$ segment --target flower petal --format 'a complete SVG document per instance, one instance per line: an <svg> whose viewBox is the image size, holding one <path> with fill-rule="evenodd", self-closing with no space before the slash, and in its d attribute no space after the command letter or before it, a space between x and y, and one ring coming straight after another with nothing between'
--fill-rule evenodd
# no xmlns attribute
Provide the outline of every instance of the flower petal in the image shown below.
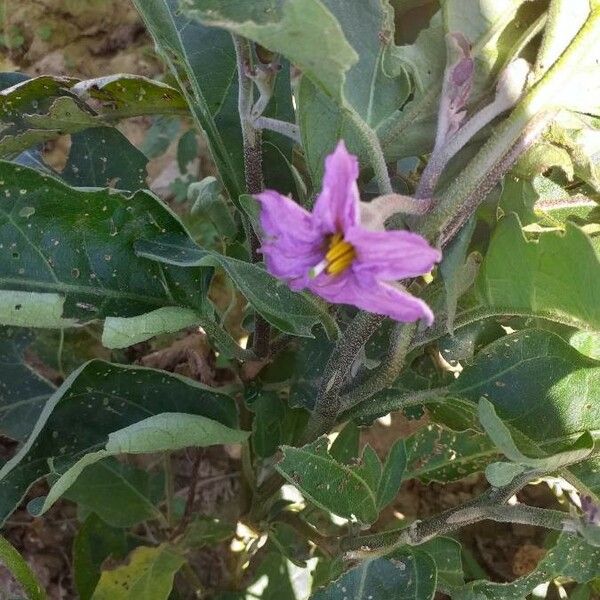
<svg viewBox="0 0 600 600"><path fill-rule="evenodd" d="M367 286L349 271L337 277L319 277L309 282L309 289L331 303L349 304L372 313L384 315L401 322L412 322L422 319L429 327L433 322L434 316L431 310L424 301L395 286L379 282Z"/></svg>
<svg viewBox="0 0 600 600"><path fill-rule="evenodd" d="M294 289L301 289L306 286L306 282L310 268L321 261L324 255L322 234L313 225L313 219L311 214L289 198L271 190L267 190L254 197L261 203L260 221L264 234L264 238L261 250L265 258L265 263L268 271L277 277L287 280Z"/></svg>
<svg viewBox="0 0 600 600"><path fill-rule="evenodd" d="M388 280L398 280L428 273L442 257L441 252L430 246L426 239L418 234L406 231L372 231L359 226L352 228L346 232L345 240L353 245L356 253L356 258L352 265L352 269L358 278L364 277L371 282L375 279Z"/></svg>
<svg viewBox="0 0 600 600"><path fill-rule="evenodd" d="M315 223L324 233L342 233L352 226L358 223L359 217L359 193L356 181L359 173L358 160L354 155L349 154L343 141L340 141L334 152L325 159L325 170L322 190L316 201L313 213Z"/></svg>

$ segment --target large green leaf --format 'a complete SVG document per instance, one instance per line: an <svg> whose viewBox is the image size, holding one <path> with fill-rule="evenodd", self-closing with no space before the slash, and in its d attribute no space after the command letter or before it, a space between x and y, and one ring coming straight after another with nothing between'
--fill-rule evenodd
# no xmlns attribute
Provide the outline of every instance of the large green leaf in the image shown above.
<svg viewBox="0 0 600 600"><path fill-rule="evenodd" d="M520 431L532 440L550 448L563 446L569 440L573 441L588 430L596 434L600 429L600 407L595 400L600 388L600 362L581 355L559 336L544 330L530 329L506 336L487 346L477 355L472 365L465 368L460 377L449 386L449 395L465 398L477 403L482 396L492 402L498 415L513 428Z"/></svg>
<svg viewBox="0 0 600 600"><path fill-rule="evenodd" d="M296 65L328 95L341 101L346 71L357 61L357 55L346 39L338 21L320 0L260 0L256 2L241 4L234 0L183 0L182 5L188 13L205 24L223 28L253 40L273 51L280 53Z"/></svg>
<svg viewBox="0 0 600 600"><path fill-rule="evenodd" d="M600 258L591 241L579 227L567 222L565 233L557 232L542 233L537 241L527 241L515 215L504 218L494 235L480 271L477 286L482 302L487 306L495 309L530 313L570 322L583 328L600 330Z"/></svg>
<svg viewBox="0 0 600 600"><path fill-rule="evenodd" d="M34 337L30 333L22 329L0 328L0 433L18 441L23 441L31 431L45 403L55 390L55 386L38 374L25 362L24 353Z"/></svg>
<svg viewBox="0 0 600 600"><path fill-rule="evenodd" d="M100 579L91 600L135 600L143 598L145 600L166 600L170 595L175 574L183 565L186 561L183 555L174 546L164 543L159 546L153 547L140 546L130 554L128 563L115 569L102 572Z"/></svg>
<svg viewBox="0 0 600 600"><path fill-rule="evenodd" d="M322 323L330 337L335 337L336 326L326 309L316 301L303 294L292 292L286 284L267 273L261 265L246 262L205 249L197 245L187 236L180 235L176 236L166 235L151 240L141 239L135 245L138 255L170 265L176 265L180 267L222 267L251 305L268 321L280 330L299 336L312 337L311 331L315 324Z"/></svg>
<svg viewBox="0 0 600 600"><path fill-rule="evenodd" d="M0 290L7 295L0 314L0 322L7 324L56 327L112 316L128 317L138 315L165 306L186 306L200 311L206 308L206 293L211 274L211 269L182 269L151 262L138 257L133 252L134 241L170 231L186 233L181 223L157 198L146 192L139 192L131 196L106 190L84 190L71 188L52 178L30 169L0 161L0 179L4 193L4 199L0 208L0 244L5 257L0 263Z"/></svg>
<svg viewBox="0 0 600 600"><path fill-rule="evenodd" d="M555 545L540 562L533 572L510 583L495 583L488 581L476 581L451 590L451 596L453 600L522 600L537 586L557 577L565 577L581 583L585 583L597 577L600 560L600 549L589 545L581 539L573 535L563 534Z"/></svg>
<svg viewBox="0 0 600 600"><path fill-rule="evenodd" d="M120 451L128 451L121 444L124 429L156 415L175 412L201 416L228 426L235 426L236 418L234 403L230 397L185 378L145 368L114 365L100 361L92 361L72 374L46 404L28 441L0 471L0 520L4 520L12 511L32 484L47 475L62 475L86 455L99 452L106 447L111 433L119 432L114 441ZM139 428L134 434L144 434ZM167 429L164 434L168 436L172 433Z"/></svg>
<svg viewBox="0 0 600 600"><path fill-rule="evenodd" d="M283 459L277 464L277 470L309 499L319 507L348 519L355 517L360 523L371 523L376 520L378 513L377 489L381 476L381 465L370 447L366 448L359 466L346 465L335 460L328 452L326 438L321 438L313 443L300 448L283 446ZM378 462L372 461L373 456Z"/></svg>
<svg viewBox="0 0 600 600"><path fill-rule="evenodd" d="M243 191L243 162L239 115L237 111L237 90L236 61L230 36L226 32L202 26L181 15L177 0L134 0L135 5L154 40L159 51L170 66L178 75L183 90L189 89L186 95L189 107L198 126L206 133L212 154L223 181L232 198L236 199Z"/></svg>
<svg viewBox="0 0 600 600"><path fill-rule="evenodd" d="M311 598L315 600L342 600L351 598L355 600L427 600L433 598L436 587L436 568L433 559L423 552L417 552L410 556L405 556L391 560L384 558L364 561L344 574L337 580L326 587L317 591Z"/></svg>
<svg viewBox="0 0 600 600"><path fill-rule="evenodd" d="M346 38L358 56L358 60L347 73L344 86L344 96L347 102L367 125L374 130L404 104L410 93L410 85L404 69L397 69L392 75L390 64L394 33L394 18L392 6L385 0L367 0L350 4L342 0L323 0L323 4L328 8L338 21ZM304 78L301 83L299 94L299 116L303 145L311 171L318 179L322 173L322 166L325 155L332 151L339 139L346 138L352 150L364 159L368 159L368 148L364 147L349 115L334 101L316 87L312 80Z"/></svg>

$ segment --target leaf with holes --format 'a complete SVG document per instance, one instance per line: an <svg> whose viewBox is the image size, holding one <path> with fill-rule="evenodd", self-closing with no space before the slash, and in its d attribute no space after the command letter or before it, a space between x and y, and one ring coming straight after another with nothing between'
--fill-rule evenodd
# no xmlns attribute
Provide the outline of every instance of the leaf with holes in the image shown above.
<svg viewBox="0 0 600 600"><path fill-rule="evenodd" d="M105 190L87 190L75 189L36 171L5 162L0 162L0 178L4 195L0 215L0 291L20 295L0 312L1 322L7 324L58 327L76 322L86 322L108 316L131 317L167 306L184 306L200 312L207 309L206 293L211 276L211 269L183 269L162 265L137 257L132 249L134 241L170 231L186 233L181 223L157 198L144 191L130 196ZM46 323L37 320L36 313L51 302L54 317ZM24 312L32 313L31 322L27 324L20 315Z"/></svg>

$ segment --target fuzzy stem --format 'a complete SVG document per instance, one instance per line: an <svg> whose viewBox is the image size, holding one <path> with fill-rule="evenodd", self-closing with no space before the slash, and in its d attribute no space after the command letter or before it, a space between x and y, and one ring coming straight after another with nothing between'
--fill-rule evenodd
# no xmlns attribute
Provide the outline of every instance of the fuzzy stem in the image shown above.
<svg viewBox="0 0 600 600"><path fill-rule="evenodd" d="M375 132L362 118L354 109L348 108L347 113L350 118L357 129L364 143L369 150L369 159L371 163L379 189L380 194L390 194L394 193L391 182L385 158L378 136Z"/></svg>
<svg viewBox="0 0 600 600"><path fill-rule="evenodd" d="M251 46L248 40L234 35L233 39L236 55L238 75L238 107L242 132L246 193L251 195L260 193L264 188L264 181L262 167L262 140L261 131L255 128L252 117L252 112L254 96L254 85L252 80L248 75L252 60ZM254 353L259 357L265 357L268 352L270 336L270 326L258 313L255 317L252 345ZM252 261L256 263L260 261L259 247L260 243L247 218L243 216L244 229L249 243Z"/></svg>
<svg viewBox="0 0 600 600"><path fill-rule="evenodd" d="M341 396L340 401L343 410L347 410L392 385L404 368L406 354L417 328L417 323L400 323L395 325L390 337L390 344L386 356L382 362L382 366L360 384L345 394Z"/></svg>
<svg viewBox="0 0 600 600"><path fill-rule="evenodd" d="M258 129L267 129L278 133L291 139L297 144L301 144L301 139L299 127L295 124L280 120L263 116L260 116L254 120L254 126Z"/></svg>
<svg viewBox="0 0 600 600"><path fill-rule="evenodd" d="M347 375L360 351L364 345L381 324L385 317L369 313L359 312L348 326L330 356L323 375L323 382L304 435L305 442L310 442L329 430L334 424L341 406L340 392Z"/></svg>
<svg viewBox="0 0 600 600"><path fill-rule="evenodd" d="M535 469L516 477L509 485L499 488L492 487L478 497L460 506L450 509L428 519L414 522L408 527L400 531L365 536L343 540L342 547L353 551L347 553L346 559L366 559L386 555L403 546L421 544L440 535L445 535L465 526L489 519L504 522L516 522L548 527L561 530L572 531L569 522L575 520L567 514L562 512L519 505L515 506L507 506L508 500L530 482L540 477L543 473Z"/></svg>
<svg viewBox="0 0 600 600"><path fill-rule="evenodd" d="M446 240L470 217L479 202L489 190L491 181L496 181L499 171L514 160L511 151L518 143L520 138L530 141L533 133L539 134L542 129L558 108L565 104L565 95L573 93L568 81L572 73L592 52L600 35L600 8L595 8L569 46L557 61L530 90L474 158L457 178L446 190L440 198L439 203L423 222L421 233L430 240L439 238L441 232L451 224L449 232L443 235Z"/></svg>

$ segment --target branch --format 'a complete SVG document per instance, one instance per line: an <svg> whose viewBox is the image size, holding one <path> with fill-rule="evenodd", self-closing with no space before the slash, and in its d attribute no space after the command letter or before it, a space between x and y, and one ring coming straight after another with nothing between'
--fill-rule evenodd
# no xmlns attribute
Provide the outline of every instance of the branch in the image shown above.
<svg viewBox="0 0 600 600"><path fill-rule="evenodd" d="M301 139L299 127L295 124L280 120L262 116L260 116L254 120L254 126L258 129L267 129L285 136L293 140L297 144L301 145Z"/></svg>
<svg viewBox="0 0 600 600"><path fill-rule="evenodd" d="M260 130L255 128L252 116L254 93L253 81L249 76L252 60L251 48L249 41L238 36L232 35L236 55L238 75L238 107L242 132L246 194L259 194L264 188L264 181L262 167L262 138ZM254 353L259 357L264 357L268 353L270 333L269 325L258 313L255 318L252 342ZM242 215L246 235L249 243L252 261L256 263L260 261L259 249L260 243L246 216Z"/></svg>
<svg viewBox="0 0 600 600"><path fill-rule="evenodd" d="M324 371L323 382L304 435L305 443L312 441L322 434L327 433L334 424L341 406L340 392L348 373L362 348L371 336L379 327L384 320L384 316L363 312L359 312L345 330L343 335L338 341L335 348L330 356Z"/></svg>

